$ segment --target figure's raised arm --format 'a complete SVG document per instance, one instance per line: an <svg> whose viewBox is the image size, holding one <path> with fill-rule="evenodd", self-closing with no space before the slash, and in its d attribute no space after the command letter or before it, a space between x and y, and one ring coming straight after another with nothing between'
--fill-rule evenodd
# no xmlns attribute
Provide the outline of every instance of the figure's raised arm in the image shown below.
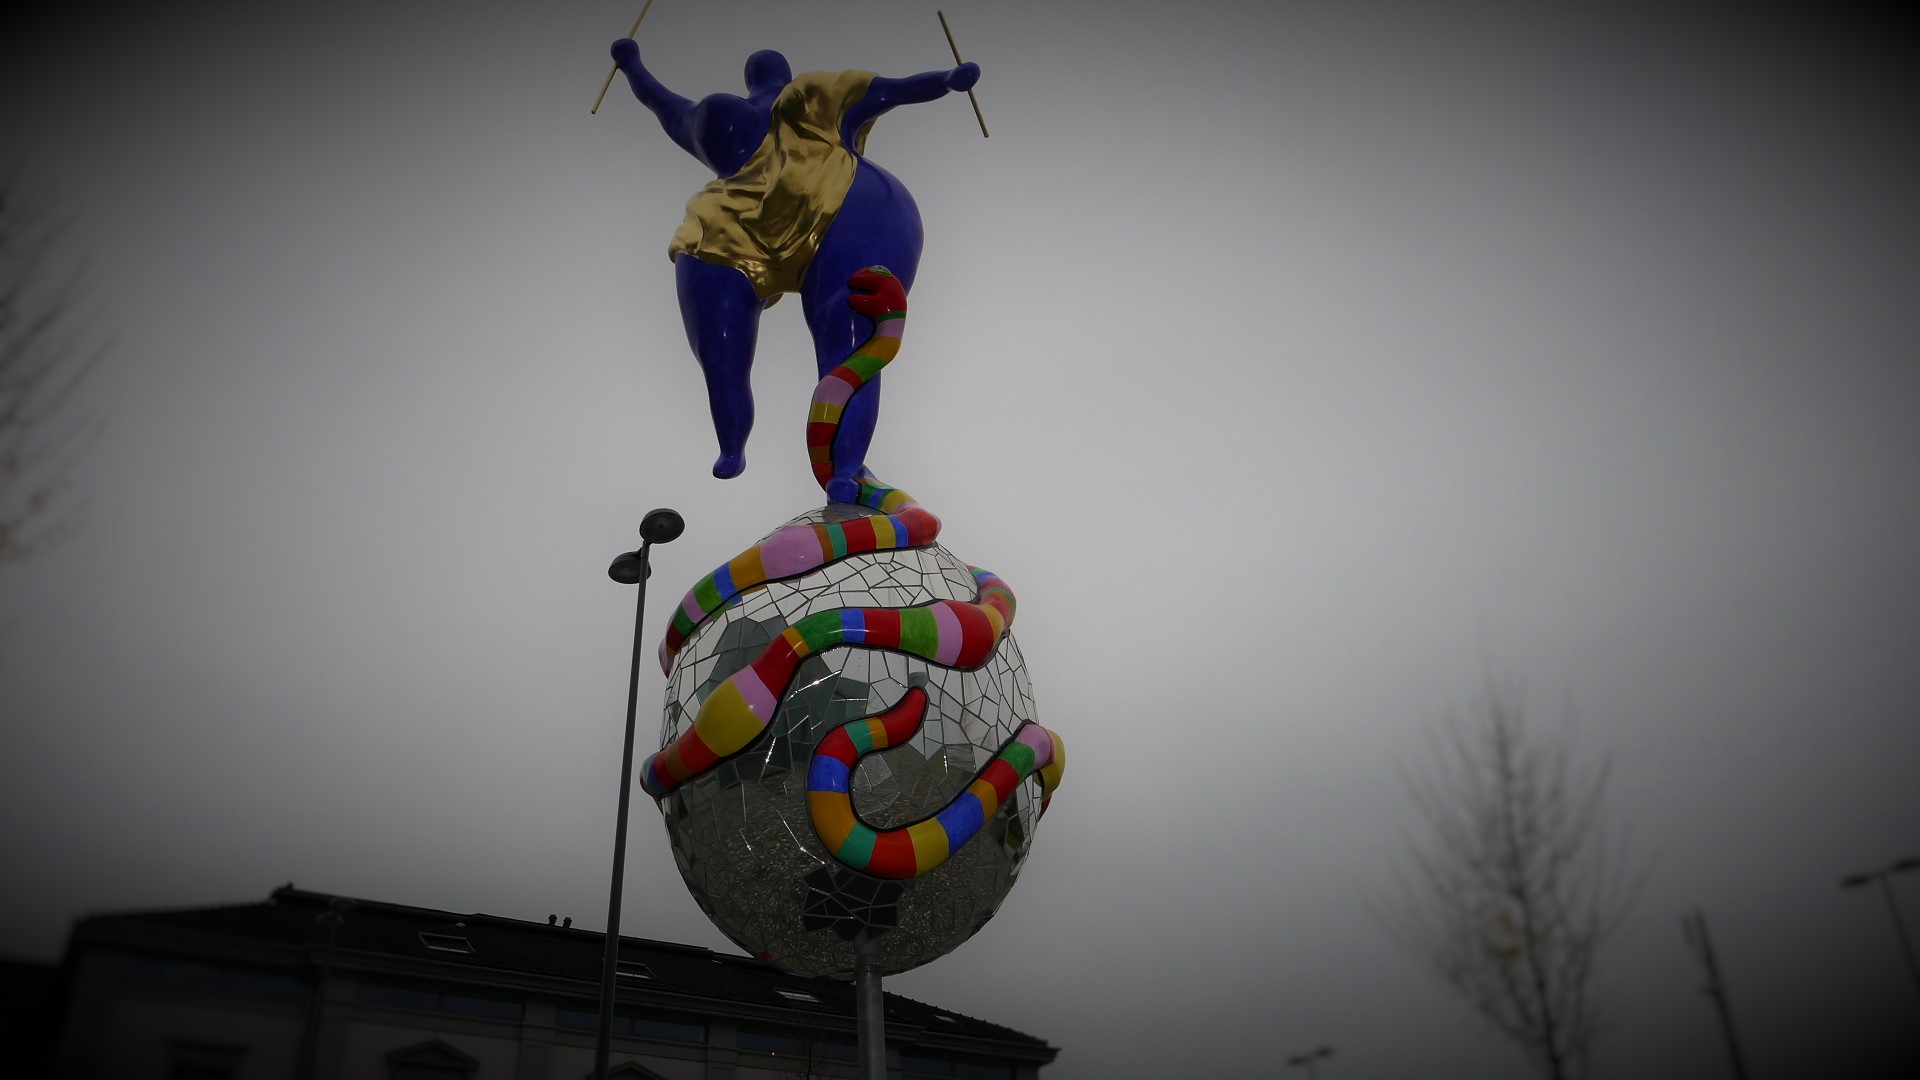
<svg viewBox="0 0 1920 1080"><path fill-rule="evenodd" d="M699 158L691 121L694 103L668 89L642 63L637 43L629 38L623 38L612 44L611 53L615 64L627 77L634 96L655 115L668 135L686 152Z"/></svg>
<svg viewBox="0 0 1920 1080"><path fill-rule="evenodd" d="M849 110L841 125L844 140L852 146L854 133L896 106L936 100L951 92L963 92L972 88L980 77L980 68L976 63L968 62L951 69L927 72L900 78L876 76L862 99Z"/></svg>

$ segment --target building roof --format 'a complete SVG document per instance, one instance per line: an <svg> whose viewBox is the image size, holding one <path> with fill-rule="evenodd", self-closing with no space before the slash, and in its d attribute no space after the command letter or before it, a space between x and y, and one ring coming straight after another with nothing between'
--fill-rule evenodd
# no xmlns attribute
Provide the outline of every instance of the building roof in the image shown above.
<svg viewBox="0 0 1920 1080"><path fill-rule="evenodd" d="M596 931L482 914L462 914L302 890L290 884L274 890L265 901L213 907L97 915L79 921L69 953L99 945L175 951L199 957L224 953L258 959L263 951L303 969L327 952L331 933L334 966L397 975L432 976L597 1000L606 936ZM621 966L644 965L618 983L619 1001L663 1008L716 1013L772 1023L820 1024L823 1018L844 1019L850 1030L855 1009L852 983L796 977L748 956L719 954L707 948L621 935ZM887 992L885 1009L890 1036L919 1044L1045 1062L1058 1052L1034 1036Z"/></svg>

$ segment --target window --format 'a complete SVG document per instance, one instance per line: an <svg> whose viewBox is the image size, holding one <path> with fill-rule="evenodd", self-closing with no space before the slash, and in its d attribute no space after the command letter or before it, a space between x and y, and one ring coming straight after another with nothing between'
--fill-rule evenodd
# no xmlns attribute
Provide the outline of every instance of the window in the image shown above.
<svg viewBox="0 0 1920 1080"><path fill-rule="evenodd" d="M440 995L435 991L371 983L356 983L353 996L357 1003L431 1011L438 1011L440 1003Z"/></svg>
<svg viewBox="0 0 1920 1080"><path fill-rule="evenodd" d="M440 1010L449 1013L518 1022L523 1018L524 1008L521 1002L448 994L442 994L440 1001Z"/></svg>
<svg viewBox="0 0 1920 1080"><path fill-rule="evenodd" d="M298 979L282 975L229 971L225 973L224 983L228 990L250 997L264 996L290 998L304 998L309 990L307 984Z"/></svg>
<svg viewBox="0 0 1920 1080"><path fill-rule="evenodd" d="M516 1022L524 1017L524 1005L521 1001L442 993L427 988L368 982L355 983L353 995L355 1001L362 1004L426 1011L434 1011Z"/></svg>
<svg viewBox="0 0 1920 1080"><path fill-rule="evenodd" d="M147 981L168 983L183 986L191 986L207 989L220 989L223 978L219 969L202 964L166 961L141 957L135 957L128 960L126 970L129 975Z"/></svg>
<svg viewBox="0 0 1920 1080"><path fill-rule="evenodd" d="M742 1029L736 1033L736 1046L741 1050L785 1056L800 1056L804 1048L802 1040L795 1036L764 1031Z"/></svg>
<svg viewBox="0 0 1920 1080"><path fill-rule="evenodd" d="M822 1004L821 999L809 992L785 988L776 988L776 993L785 998L792 1001L816 1004Z"/></svg>
<svg viewBox="0 0 1920 1080"><path fill-rule="evenodd" d="M250 998L271 997L297 999L306 997L309 985L300 978L282 974L215 967L202 964L167 961L143 957L133 957L128 960L125 970L128 976L143 981L210 991L222 991Z"/></svg>
<svg viewBox="0 0 1920 1080"><path fill-rule="evenodd" d="M627 1026L626 1031L631 1035L658 1040L704 1044L706 1040L706 1029L704 1024L699 1024L671 1021L648 1017L615 1017L619 1021L624 1021Z"/></svg>
<svg viewBox="0 0 1920 1080"><path fill-rule="evenodd" d="M616 965L616 977L623 979L653 979L654 975L644 962L636 961L618 961Z"/></svg>
<svg viewBox="0 0 1920 1080"><path fill-rule="evenodd" d="M858 1062L858 1048L854 1043L819 1032L790 1030L776 1031L763 1029L741 1028L736 1035L736 1044L739 1050L768 1054L778 1057L807 1060Z"/></svg>
<svg viewBox="0 0 1920 1080"><path fill-rule="evenodd" d="M1003 1063L977 1059L937 1057L903 1051L900 1056L902 1071L910 1075L921 1076L952 1077L958 1080L1012 1080L1014 1073L1011 1067Z"/></svg>
<svg viewBox="0 0 1920 1080"><path fill-rule="evenodd" d="M903 1050L899 1058L902 1071L909 1074L947 1077L952 1075L952 1065L950 1061L911 1053Z"/></svg>
<svg viewBox="0 0 1920 1080"><path fill-rule="evenodd" d="M653 1016L623 1016L616 1014L612 1027L612 1033L656 1040L703 1045L706 1041L706 1029L704 1023L692 1022L690 1018L672 1019ZM578 1031L597 1032L599 1023L599 1013L561 1007L556 1012L556 1024L561 1028Z"/></svg>
<svg viewBox="0 0 1920 1080"><path fill-rule="evenodd" d="M417 937L429 951L435 952L471 955L476 951L466 936L441 933L419 932Z"/></svg>
<svg viewBox="0 0 1920 1080"><path fill-rule="evenodd" d="M859 1061L859 1049L856 1043L819 1039L814 1041L812 1048L815 1057L826 1060L853 1062Z"/></svg>

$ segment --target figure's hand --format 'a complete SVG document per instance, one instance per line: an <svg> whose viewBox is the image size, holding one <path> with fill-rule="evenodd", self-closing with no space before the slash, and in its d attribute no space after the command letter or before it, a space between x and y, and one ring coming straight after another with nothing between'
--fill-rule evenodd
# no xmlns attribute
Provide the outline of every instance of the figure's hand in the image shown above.
<svg viewBox="0 0 1920 1080"><path fill-rule="evenodd" d="M612 57L616 64L624 70L639 65L640 57L639 50L636 42L629 38L623 38L613 43L611 50Z"/></svg>
<svg viewBox="0 0 1920 1080"><path fill-rule="evenodd" d="M980 75L980 68L976 63L966 62L955 68L949 74L947 80L947 86L950 91L961 92L969 90L978 82Z"/></svg>

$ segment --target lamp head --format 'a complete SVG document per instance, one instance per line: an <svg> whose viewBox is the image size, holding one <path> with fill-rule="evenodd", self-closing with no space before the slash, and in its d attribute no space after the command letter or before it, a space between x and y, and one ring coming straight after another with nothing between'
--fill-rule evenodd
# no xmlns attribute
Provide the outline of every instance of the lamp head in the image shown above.
<svg viewBox="0 0 1920 1080"><path fill-rule="evenodd" d="M649 543L668 543L679 537L684 529L684 519L675 511L668 508L658 508L646 513L639 530L643 539Z"/></svg>
<svg viewBox="0 0 1920 1080"><path fill-rule="evenodd" d="M639 551L629 551L616 557L608 569L608 576L615 582L626 585L635 585L650 575L650 565Z"/></svg>

